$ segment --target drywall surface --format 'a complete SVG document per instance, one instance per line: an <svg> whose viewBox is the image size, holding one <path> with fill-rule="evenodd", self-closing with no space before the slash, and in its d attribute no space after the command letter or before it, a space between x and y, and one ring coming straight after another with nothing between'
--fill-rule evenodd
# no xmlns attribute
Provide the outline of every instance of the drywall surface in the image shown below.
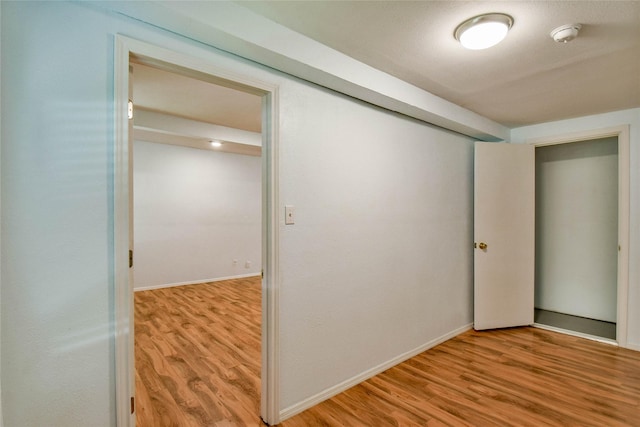
<svg viewBox="0 0 640 427"><path fill-rule="evenodd" d="M523 143L531 139L557 136L624 125L630 125L630 201L629 266L628 321L627 347L640 350L640 288L640 108L621 111L529 126L513 129L511 133L511 141L515 143Z"/></svg>
<svg viewBox="0 0 640 427"><path fill-rule="evenodd" d="M224 153L150 142L136 141L134 147L134 245L135 251L134 288L145 288L171 284L190 283L229 277L261 273L261 157Z"/></svg>
<svg viewBox="0 0 640 427"><path fill-rule="evenodd" d="M28 2L2 2L2 201L2 280L1 313L3 415L6 426L114 425L113 393L112 298L111 268L110 159L112 63L111 44L104 22L82 8L69 5Z"/></svg>
<svg viewBox="0 0 640 427"><path fill-rule="evenodd" d="M1 380L0 383L0 427L3 427L2 401ZM2 288L1 284L2 272L1 274L2 267L0 262L0 296L2 293ZM2 8L0 6L0 38L1 40L2 28L1 22L2 24L1 12ZM2 65L1 53L0 56L0 82L2 78ZM2 352L1 349L1 337L0 339L0 378L2 377L1 372L1 356ZM2 198L1 195L1 184L0 186L0 224L2 223L1 218L1 202ZM0 337L1 335L1 321L2 317L1 312L1 303L0 306ZM0 83L0 101L2 98L2 86ZM2 116L2 107L0 102L0 123ZM1 228L0 231L0 254L1 252L1 244L2 240L1 235ZM1 175L1 148L0 150L0 177ZM2 147L2 136L0 133L0 147ZM2 125L0 124L0 129L2 129Z"/></svg>
<svg viewBox="0 0 640 427"><path fill-rule="evenodd" d="M616 137L541 147L536 147L536 242L535 307L552 311L616 323L617 303L618 220L618 142Z"/></svg>
<svg viewBox="0 0 640 427"><path fill-rule="evenodd" d="M281 254L281 400L285 408L375 366L472 321L472 177L473 148L470 140L351 100L320 89L296 84L282 88L281 181L282 203L296 205L297 224L282 229Z"/></svg>
<svg viewBox="0 0 640 427"><path fill-rule="evenodd" d="M217 67L279 85L279 161L280 203L296 205L296 225L286 226L281 214L279 253L281 409L292 406L472 322L472 145L469 139L328 91L146 24L101 10L91 2L1 2L2 12L2 278L1 313L3 415L7 426L115 426L113 211L114 106L113 101L114 37L121 34L212 62Z"/></svg>

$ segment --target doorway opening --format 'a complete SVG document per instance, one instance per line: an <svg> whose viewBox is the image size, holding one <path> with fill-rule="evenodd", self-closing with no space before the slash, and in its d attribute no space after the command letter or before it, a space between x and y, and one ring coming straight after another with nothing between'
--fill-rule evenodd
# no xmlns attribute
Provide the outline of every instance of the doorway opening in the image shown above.
<svg viewBox="0 0 640 427"><path fill-rule="evenodd" d="M133 111L133 152L130 156L133 167L132 231L135 260L133 267L134 309L134 347L136 378L136 420L138 425L149 426L167 422L174 424L213 424L224 421L242 424L260 423L261 239L261 97L256 95L149 66L132 61Z"/></svg>
<svg viewBox="0 0 640 427"><path fill-rule="evenodd" d="M620 342L626 334L626 272L628 268L623 250L625 244L628 216L625 176L628 172L624 134L620 133L535 144L536 201L535 228L535 303L534 322L536 326L613 343Z"/></svg>
<svg viewBox="0 0 640 427"><path fill-rule="evenodd" d="M193 154L194 149L207 150L207 154L217 154L244 158L245 167L248 159L257 156L259 169L252 179L258 178L258 228L260 235L257 239L258 247L250 259L227 253L215 272L203 277L168 278L172 271L165 269L165 277L159 280L166 283L140 283L149 287L210 281L214 278L240 280L245 276L255 276L260 308L258 332L259 350L259 377L254 381L260 401L255 415L268 424L279 422L278 385L277 291L277 214L277 152L276 135L277 87L217 67L210 62L124 37L118 36L116 40L115 83L116 112L115 116L114 187L115 353L117 426L134 426L136 422L135 401L136 368L134 361L134 272L131 261L136 259L133 243L134 231L133 226L134 140L158 140L138 145L167 161L173 157ZM238 129L230 123L215 124L175 111L159 111L152 107L141 110L143 119L134 128L129 116L134 78L130 74L134 67L146 67L146 72L167 74L199 84L205 83L221 90L230 90L257 98L259 105L258 120L261 124L257 132ZM173 251L173 257L193 261L197 256L193 249L185 247ZM197 267L211 269L218 256L204 251L204 259L209 258L209 265ZM151 277L160 270L166 262L156 260ZM259 141L258 146L242 139L251 133ZM160 211L173 210L177 216L181 207L168 204ZM175 191L180 197L192 190L193 185ZM165 179L169 182L194 171L192 166L189 171ZM152 244L146 247L147 255L160 247ZM184 265L183 272L194 272L194 265ZM200 199L196 213L205 213ZM215 140L223 145L215 148L209 143ZM163 203L161 194L153 203ZM238 194L247 187L239 184ZM203 394L204 405L211 404ZM190 156L199 161L204 156ZM204 222L212 216L203 214ZM174 106L181 104L174 98ZM190 184L197 184L197 177Z"/></svg>

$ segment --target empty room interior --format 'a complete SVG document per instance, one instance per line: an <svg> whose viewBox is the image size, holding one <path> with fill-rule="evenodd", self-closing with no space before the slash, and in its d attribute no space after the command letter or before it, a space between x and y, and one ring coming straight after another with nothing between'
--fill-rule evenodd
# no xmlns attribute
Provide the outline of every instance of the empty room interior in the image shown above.
<svg viewBox="0 0 640 427"><path fill-rule="evenodd" d="M0 173L0 426L390 426L395 425L638 426L640 417L640 1L290 1L76 2L4 1L0 3L1 106ZM488 40L475 38L489 28Z"/></svg>

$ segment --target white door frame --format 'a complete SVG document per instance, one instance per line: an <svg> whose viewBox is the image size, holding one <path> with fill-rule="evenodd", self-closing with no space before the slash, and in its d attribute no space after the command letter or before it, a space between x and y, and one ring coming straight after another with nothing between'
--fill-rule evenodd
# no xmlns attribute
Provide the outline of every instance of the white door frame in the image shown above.
<svg viewBox="0 0 640 427"><path fill-rule="evenodd" d="M117 34L115 42L114 99L115 113L114 181L113 185L114 199L114 310L116 419L118 427L135 426L135 414L131 414L131 400L135 393L135 378L132 307L133 303L133 284L129 276L129 221L131 209L129 186L132 178L130 170L131 158L127 110L129 83L129 68L131 59L170 71L262 96L262 263L263 267L262 304L261 418L270 425L279 423L279 349L278 322L279 316L278 267L278 150L277 137L278 115L278 86L253 79L218 67L208 61L188 56Z"/></svg>
<svg viewBox="0 0 640 427"><path fill-rule="evenodd" d="M538 138L525 141L536 146L546 146L612 137L618 137L618 240L619 244L617 290L616 341L620 347L627 347L628 299L629 271L630 197L630 130L628 124L619 126L548 137Z"/></svg>

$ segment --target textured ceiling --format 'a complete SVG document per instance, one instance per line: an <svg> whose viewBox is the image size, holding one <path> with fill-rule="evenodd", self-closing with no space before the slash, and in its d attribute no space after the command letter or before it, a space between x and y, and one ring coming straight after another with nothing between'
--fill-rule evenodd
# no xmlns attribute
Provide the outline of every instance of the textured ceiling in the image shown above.
<svg viewBox="0 0 640 427"><path fill-rule="evenodd" d="M498 2L462 1L241 1L241 5L267 18L376 68L509 127L513 127L640 106L640 1L504 1ZM459 23L475 15L489 12L510 13L515 22L506 39L495 47L482 51L470 51L461 47L453 37L453 32ZM561 25L580 22L583 26L578 39L566 44L557 44L548 36L551 30Z"/></svg>
<svg viewBox="0 0 640 427"><path fill-rule="evenodd" d="M640 1L497 1L240 1L239 5L367 64L504 125L512 127L631 108L640 106ZM134 75L135 103L139 107L214 124L256 132L260 132L260 97L137 64ZM462 48L452 36L456 26L467 18L486 12L502 12L512 15L515 22L506 39L498 45L483 51L472 51ZM567 23L581 23L583 27L578 38L567 44L557 44L548 36L552 29ZM201 3L204 9L214 4Z"/></svg>

